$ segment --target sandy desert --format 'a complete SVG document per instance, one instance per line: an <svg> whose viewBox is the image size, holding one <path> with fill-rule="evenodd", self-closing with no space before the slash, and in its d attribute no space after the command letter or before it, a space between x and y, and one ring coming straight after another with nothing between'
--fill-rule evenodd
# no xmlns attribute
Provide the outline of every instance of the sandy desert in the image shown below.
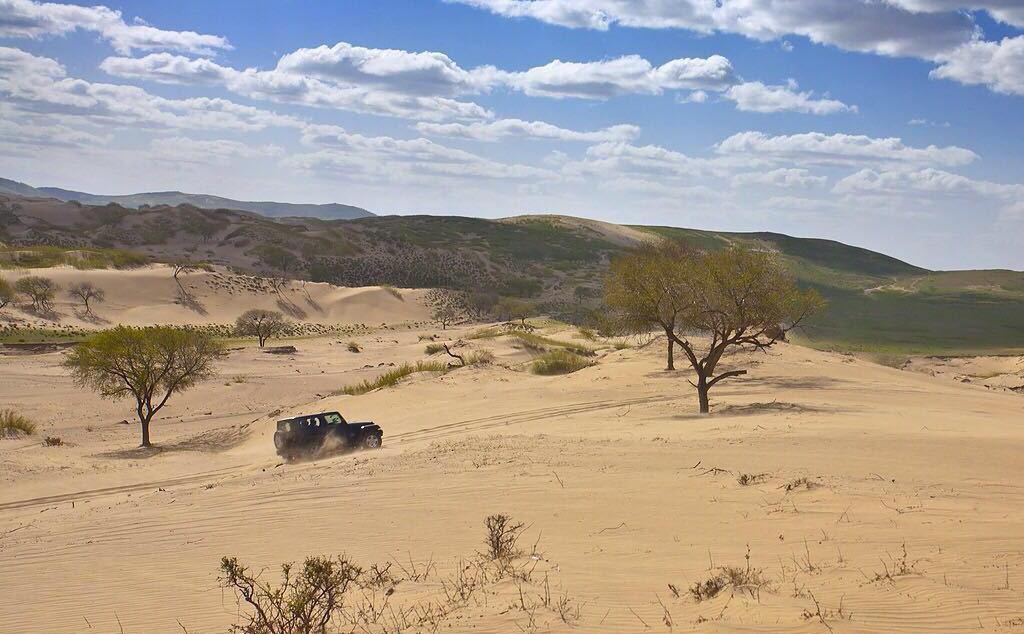
<svg viewBox="0 0 1024 634"><path fill-rule="evenodd" d="M391 565L389 586L363 591L358 600L381 611L379 632L410 607L439 603L483 547L485 517L502 512L527 525L520 539L524 577L487 580L435 624L436 631L735 632L931 632L1024 630L1024 489L1018 482L1024 448L1024 396L1011 390L956 379L972 371L967 362L915 359L913 368L893 369L857 357L781 343L766 353L740 352L725 360L751 373L714 391L712 416L700 416L685 371L664 371L663 339L585 340L575 327L538 319L544 337L597 348L595 365L565 376L535 376L524 369L532 354L512 337L471 338L480 324L443 331L427 322L416 293L310 285L319 313L308 319L335 329L267 345L295 345L294 354L265 354L251 341L234 342L215 379L175 398L154 424L155 448L141 449L128 403L107 401L76 387L60 366L62 349L7 350L0 357L0 400L40 423L39 435L0 442L0 620L4 632L223 632L236 620L240 605L218 582L220 558L231 554L273 580L279 564L315 554L345 554L364 567ZM84 276L110 287L110 300L98 313L109 319L155 323L217 323L250 303L269 302L264 292L226 297L212 282L239 286L244 280L223 272L189 274L184 280L208 310L203 316L174 304L175 284L164 267L129 272L52 270L51 276ZM352 420L373 420L384 428L384 448L286 465L273 452L274 421L289 415L336 410ZM496 355L492 363L412 376L396 386L357 396L333 395L340 387L379 374L391 364L424 359L428 337ZM690 589L726 566L745 571L756 584L697 602ZM973 360L978 377L1000 369L1000 385L1019 378L1024 359ZM44 436L60 436L63 446L43 446Z"/></svg>

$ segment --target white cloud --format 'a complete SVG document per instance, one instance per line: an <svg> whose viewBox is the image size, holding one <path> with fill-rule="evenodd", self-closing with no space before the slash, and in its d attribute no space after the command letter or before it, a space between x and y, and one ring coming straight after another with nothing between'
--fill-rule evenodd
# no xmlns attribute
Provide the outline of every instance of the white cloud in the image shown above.
<svg viewBox="0 0 1024 634"><path fill-rule="evenodd" d="M420 122L414 127L420 132L424 134L493 142L510 137L520 137L569 141L595 142L618 141L630 141L640 134L640 127L627 124L621 124L595 131L585 132L566 129L544 122L513 119L502 119L493 122L455 123L430 123Z"/></svg>
<svg viewBox="0 0 1024 634"><path fill-rule="evenodd" d="M708 92L701 90L697 90L685 95L681 95L676 98L679 103L704 103L708 101L709 97Z"/></svg>
<svg viewBox="0 0 1024 634"><path fill-rule="evenodd" d="M797 92L795 83L786 86L768 85L756 81L744 83L731 87L724 93L726 97L736 102L738 110L765 113L774 113L788 111L819 115L823 115L857 111L857 107L848 105L840 101L831 99L815 99L811 91Z"/></svg>
<svg viewBox="0 0 1024 634"><path fill-rule="evenodd" d="M948 128L952 126L949 122L943 122L933 121L922 118L915 118L908 121L908 125L915 126L920 126L935 127Z"/></svg>
<svg viewBox="0 0 1024 634"><path fill-rule="evenodd" d="M1018 0L888 0L893 4L911 11L922 12L946 12L962 10L979 11L987 11L993 18L1002 22L1024 28L1024 5Z"/></svg>
<svg viewBox="0 0 1024 634"><path fill-rule="evenodd" d="M298 127L302 125L297 119L218 98L169 99L153 95L136 86L96 83L68 77L64 68L53 59L33 55L15 48L0 47L0 93L11 108L24 113L47 115L60 119L82 119L96 124L126 126L144 126L173 128L259 130L271 126Z"/></svg>
<svg viewBox="0 0 1024 634"><path fill-rule="evenodd" d="M863 169L840 180L834 187L835 192L841 194L878 194L908 196L928 195L958 197L984 196L1003 200L1012 205L1024 200L1024 185L1014 184L1005 184L973 179L946 171L932 168L916 170L902 170L880 171L869 169Z"/></svg>
<svg viewBox="0 0 1024 634"><path fill-rule="evenodd" d="M284 73L312 77L345 85L367 86L390 92L428 96L451 96L484 92L497 82L500 73L492 65L469 70L463 69L446 55L438 52L411 52L393 49L370 49L341 42L331 47L323 46L311 49L300 49L284 56L278 61L277 70Z"/></svg>
<svg viewBox="0 0 1024 634"><path fill-rule="evenodd" d="M477 104L443 97L393 92L373 87L337 84L314 77L277 69L266 71L251 69L239 70L218 64L210 59L195 59L163 53L154 53L141 58L111 57L102 62L101 69L115 77L175 84L221 86L237 94L250 98L316 107L339 109L382 115L437 121L455 119L480 119L492 117L491 113Z"/></svg>
<svg viewBox="0 0 1024 634"><path fill-rule="evenodd" d="M739 186L760 185L785 188L809 188L824 185L828 179L824 176L814 176L808 169L790 168L780 168L764 172L754 172L738 174L731 179L733 186Z"/></svg>
<svg viewBox="0 0 1024 634"><path fill-rule="evenodd" d="M676 28L705 33L719 32L734 33L762 41L780 39L788 35L802 35L817 43L832 45L848 50L899 56L913 56L931 59L937 54L953 49L975 37L976 27L969 15L955 11L930 12L910 11L891 1L867 0L732 0L725 2L704 0L447 0L477 7L508 17L527 17L567 27L605 30L614 24L629 27L665 29ZM974 4L1012 4L1014 0L990 0Z"/></svg>
<svg viewBox="0 0 1024 634"><path fill-rule="evenodd" d="M714 55L707 58L684 58L672 60L658 67L654 66L647 60L635 54L614 59L592 62L566 62L559 60L518 73L508 73L503 77L506 83L528 95L560 98L571 97L589 99L604 99L627 94L660 94L666 90L699 90L704 89L723 90L737 81L731 63L725 57Z"/></svg>
<svg viewBox="0 0 1024 634"><path fill-rule="evenodd" d="M941 148L933 145L922 148L909 147L898 138L876 138L860 135L808 133L770 137L760 132L751 131L736 134L724 140L715 147L720 155L745 156L804 164L904 163L917 164L929 164L951 166L968 164L978 158L976 154L968 149L952 146Z"/></svg>
<svg viewBox="0 0 1024 634"><path fill-rule="evenodd" d="M190 31L169 31L156 28L143 23L129 25L124 21L120 12L103 6L90 7L67 4L36 2L32 0L0 0L0 37L38 38L49 35L63 35L78 30L94 32L109 42L118 53L127 54L134 50L176 50L199 54L212 54L215 50L232 48L227 40L219 36L201 34Z"/></svg>
<svg viewBox="0 0 1024 634"><path fill-rule="evenodd" d="M1005 38L999 42L990 42L978 41L963 45L941 59L941 66L931 71L930 76L934 78L947 79L970 85L983 85L994 91L1009 94L1024 95L1024 35L1011 38Z"/></svg>

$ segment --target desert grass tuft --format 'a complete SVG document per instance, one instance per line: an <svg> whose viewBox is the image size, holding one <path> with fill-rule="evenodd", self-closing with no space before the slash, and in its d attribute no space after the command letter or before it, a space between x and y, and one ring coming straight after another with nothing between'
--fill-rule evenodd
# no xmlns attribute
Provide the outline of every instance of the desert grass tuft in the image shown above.
<svg viewBox="0 0 1024 634"><path fill-rule="evenodd" d="M425 353L428 355L433 355L445 352L444 344L440 343L428 343L425 348Z"/></svg>
<svg viewBox="0 0 1024 634"><path fill-rule="evenodd" d="M540 375L556 375L572 373L590 366L594 365L594 362L570 351L562 349L550 351L537 358L531 365L531 372Z"/></svg>
<svg viewBox="0 0 1024 634"><path fill-rule="evenodd" d="M22 433L28 435L34 434L36 430L36 424L25 416L12 409L0 409L0 437L7 436L15 436Z"/></svg>
<svg viewBox="0 0 1024 634"><path fill-rule="evenodd" d="M375 379L363 381L359 383L343 387L335 394L358 395L365 394L374 390L397 385L402 379L416 373L423 372L447 372L450 368L443 363L421 361L414 364L405 363L381 375Z"/></svg>

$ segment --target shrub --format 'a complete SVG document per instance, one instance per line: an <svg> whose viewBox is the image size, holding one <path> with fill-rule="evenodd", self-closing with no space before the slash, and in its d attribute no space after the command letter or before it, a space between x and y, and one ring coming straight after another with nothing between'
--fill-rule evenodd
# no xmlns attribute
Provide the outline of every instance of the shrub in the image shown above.
<svg viewBox="0 0 1024 634"><path fill-rule="evenodd" d="M440 343L429 343L425 348L425 353L428 355L433 355L438 354L445 351L444 345Z"/></svg>
<svg viewBox="0 0 1024 634"><path fill-rule="evenodd" d="M46 436L44 440L44 446L50 447L63 446L64 443L61 437Z"/></svg>
<svg viewBox="0 0 1024 634"><path fill-rule="evenodd" d="M404 302L404 297L400 291L392 286L388 285L384 285L380 288L397 299Z"/></svg>
<svg viewBox="0 0 1024 634"><path fill-rule="evenodd" d="M36 424L26 417L12 409L0 409L0 437L11 436L15 436L21 433L28 435L33 434L36 430Z"/></svg>
<svg viewBox="0 0 1024 634"><path fill-rule="evenodd" d="M361 353L362 349L358 343L354 341L349 341L345 348L350 352L355 353Z"/></svg>
<svg viewBox="0 0 1024 634"><path fill-rule="evenodd" d="M403 378L419 372L448 372L449 366L439 362L427 362L421 361L414 364L406 363L386 372L375 379L368 380L341 388L336 394L357 395L364 394L374 390L397 385Z"/></svg>
<svg viewBox="0 0 1024 634"><path fill-rule="evenodd" d="M546 353L532 363L531 370L534 374L543 375L555 375L572 373L595 364L594 362L567 350L555 350Z"/></svg>
<svg viewBox="0 0 1024 634"><path fill-rule="evenodd" d="M514 522L511 517L504 514L495 514L486 518L485 523L487 530L487 536L485 542L487 548L486 555L492 560L508 560L516 557L522 553L518 548L517 543L519 537L526 526L520 522Z"/></svg>
<svg viewBox="0 0 1024 634"><path fill-rule="evenodd" d="M220 566L222 576L219 581L223 587L233 589L241 600L248 604L249 612L243 616L242 624L233 626L232 631L242 634L310 634L326 632L325 626L334 620L343 607L346 593L362 574L362 570L344 557L335 558L319 556L307 558L299 572L294 574L290 563L282 565L282 582L276 587L245 567L235 557L223 557Z"/></svg>
<svg viewBox="0 0 1024 634"><path fill-rule="evenodd" d="M466 355L465 360L466 365L487 364L492 363L495 357L493 352L489 350L478 350Z"/></svg>

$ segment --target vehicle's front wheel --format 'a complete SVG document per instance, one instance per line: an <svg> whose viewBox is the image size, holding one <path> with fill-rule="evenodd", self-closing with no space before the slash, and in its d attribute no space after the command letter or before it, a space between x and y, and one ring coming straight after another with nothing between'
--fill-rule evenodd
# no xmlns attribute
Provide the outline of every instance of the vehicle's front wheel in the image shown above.
<svg viewBox="0 0 1024 634"><path fill-rule="evenodd" d="M374 434L370 434L365 437L363 444L366 449L378 449L382 446L382 441L381 436Z"/></svg>

